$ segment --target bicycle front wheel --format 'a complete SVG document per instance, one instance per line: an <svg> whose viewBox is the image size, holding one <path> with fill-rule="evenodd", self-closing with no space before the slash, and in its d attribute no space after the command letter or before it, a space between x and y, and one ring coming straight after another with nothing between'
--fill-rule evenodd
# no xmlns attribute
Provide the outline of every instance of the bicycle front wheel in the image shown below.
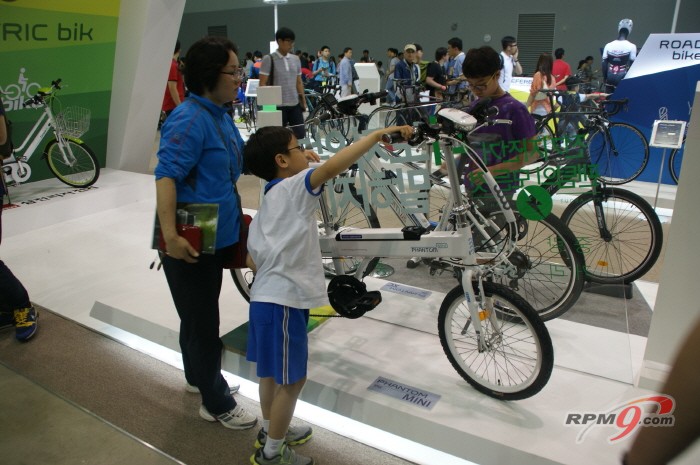
<svg viewBox="0 0 700 465"><path fill-rule="evenodd" d="M51 173L62 182L73 187L87 187L93 185L99 177L100 168L94 152L83 142L76 142L72 140L64 139L62 143L55 139L49 142L44 151L44 155Z"/></svg>
<svg viewBox="0 0 700 465"><path fill-rule="evenodd" d="M620 185L634 180L644 171L649 159L649 147L645 136L634 126L624 123L611 123L606 126L600 127L589 136L588 143L591 160L597 166L599 175L607 184Z"/></svg>
<svg viewBox="0 0 700 465"><path fill-rule="evenodd" d="M587 279L593 282L607 284L627 284L641 277L654 266L659 256L663 240L663 232L660 220L650 204L641 197L624 189L614 188L605 188L595 192L587 192L576 198L564 211L561 218L576 237L585 257ZM597 202L600 210L595 211ZM600 225L604 225L604 229L600 230Z"/></svg>
<svg viewBox="0 0 700 465"><path fill-rule="evenodd" d="M521 297L503 285L483 281L485 297L478 294L478 284L474 282L480 314L485 316L481 321L484 345L479 347L479 337L467 306L462 286L458 286L448 293L440 308L438 322L439 337L444 351L456 371L473 387L486 395L503 400L519 400L533 396L545 386L552 372L554 355L551 338L544 324L532 307Z"/></svg>

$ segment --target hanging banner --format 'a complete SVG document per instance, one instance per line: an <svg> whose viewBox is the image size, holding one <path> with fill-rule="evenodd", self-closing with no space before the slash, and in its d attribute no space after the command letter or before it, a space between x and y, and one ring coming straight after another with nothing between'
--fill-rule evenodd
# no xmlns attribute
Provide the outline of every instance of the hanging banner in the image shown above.
<svg viewBox="0 0 700 465"><path fill-rule="evenodd" d="M629 98L628 110L619 113L611 119L632 124L643 132L649 140L655 120L672 120L689 121L697 83L700 79L700 33L689 33L685 34L651 34L638 54L637 58L611 98L616 99ZM649 164L637 180L653 182L657 182L664 148L650 148ZM667 166L663 166L662 183L672 183ZM667 164L669 154L668 150L663 164Z"/></svg>
<svg viewBox="0 0 700 465"><path fill-rule="evenodd" d="M7 116L13 121L13 142L19 147L42 112L41 108L24 108L23 103L30 98L41 88L50 86L51 82L60 78L62 88L57 94L59 100L52 110L58 114L65 107L81 107L91 110L90 129L81 137L95 152L101 166L105 166L105 156L120 0L13 0L0 0L0 91ZM40 154L51 136L49 132L29 161L32 171L30 182L52 177Z"/></svg>

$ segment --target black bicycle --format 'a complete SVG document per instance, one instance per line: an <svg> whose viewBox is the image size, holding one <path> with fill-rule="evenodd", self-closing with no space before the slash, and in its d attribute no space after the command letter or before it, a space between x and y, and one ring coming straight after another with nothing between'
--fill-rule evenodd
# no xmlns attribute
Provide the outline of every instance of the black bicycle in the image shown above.
<svg viewBox="0 0 700 465"><path fill-rule="evenodd" d="M568 143L571 139L583 136L587 144L591 161L598 166L598 176L609 185L621 185L636 179L645 169L649 160L649 146L646 138L640 130L627 123L612 122L609 118L625 107L628 101L624 100L604 100L598 103L596 107L587 107L581 110L552 112L544 116L534 115L539 142L538 146L543 157L522 169L523 172L532 174L549 165L551 156ZM542 90L548 96L553 109L557 98L563 94L557 90Z"/></svg>

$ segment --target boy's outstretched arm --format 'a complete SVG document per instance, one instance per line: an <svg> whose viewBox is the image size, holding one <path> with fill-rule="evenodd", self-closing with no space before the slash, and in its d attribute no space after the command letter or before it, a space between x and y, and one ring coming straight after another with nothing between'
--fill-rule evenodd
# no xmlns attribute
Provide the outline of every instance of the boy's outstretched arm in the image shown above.
<svg viewBox="0 0 700 465"><path fill-rule="evenodd" d="M382 135L400 131L405 140L411 139L414 129L410 126L392 126L375 131L348 146L344 148L312 172L309 180L312 188L315 189L322 185L328 180L337 176L348 168L370 150L374 145L380 141Z"/></svg>

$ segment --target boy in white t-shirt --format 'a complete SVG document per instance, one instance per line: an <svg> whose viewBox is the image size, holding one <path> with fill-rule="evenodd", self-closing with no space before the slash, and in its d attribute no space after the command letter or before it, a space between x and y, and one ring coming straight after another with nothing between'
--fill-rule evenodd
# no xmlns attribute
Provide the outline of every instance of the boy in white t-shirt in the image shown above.
<svg viewBox="0 0 700 465"><path fill-rule="evenodd" d="M248 250L257 274L251 290L247 360L256 362L263 423L256 445L259 449L250 461L258 465L284 463L313 464L313 460L297 454L287 446L308 442L312 433L309 427L289 427L296 401L306 380L308 352L307 326L310 308L327 305L328 300L319 244L315 212L324 183L350 167L379 141L382 135L398 131L408 140L414 132L409 125L378 130L344 148L318 168L309 169L309 160L318 160L318 155L305 149L289 129L280 127L264 127L251 136L244 148L244 164L250 172L268 181L263 201L249 228Z"/></svg>

